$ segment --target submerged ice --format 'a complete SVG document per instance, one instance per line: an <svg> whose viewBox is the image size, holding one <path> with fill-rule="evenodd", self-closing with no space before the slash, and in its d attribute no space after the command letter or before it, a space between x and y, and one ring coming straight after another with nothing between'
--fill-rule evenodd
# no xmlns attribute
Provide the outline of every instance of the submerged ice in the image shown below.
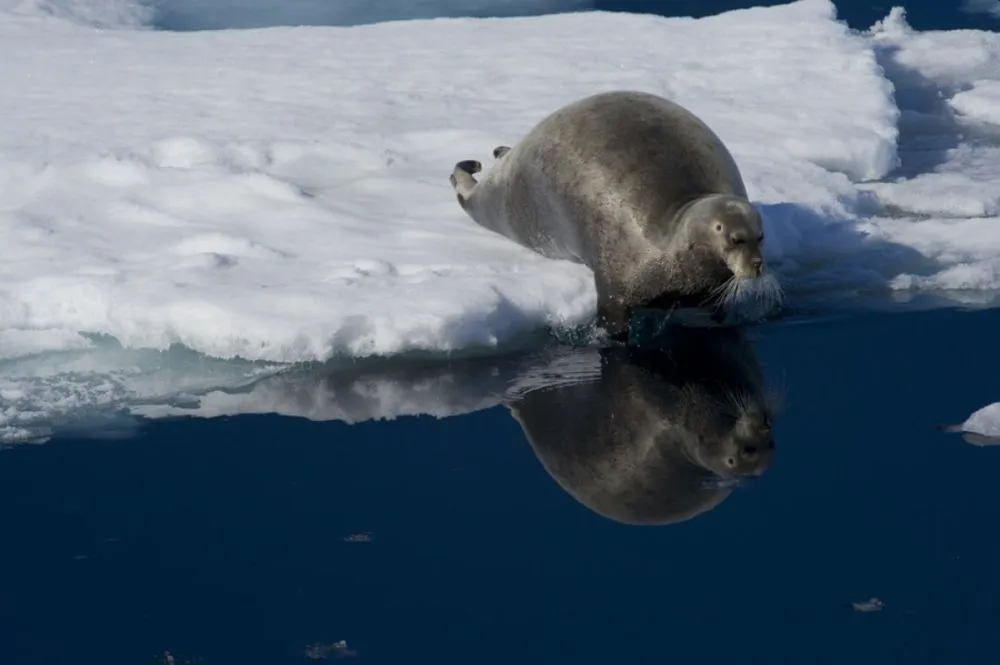
<svg viewBox="0 0 1000 665"><path fill-rule="evenodd" d="M111 411L244 384L287 363L415 352L448 353L497 349L539 329L583 326L594 318L595 297L590 271L576 264L546 260L470 223L454 200L446 175L458 159L490 160L492 146L513 143L548 112L585 95L609 89L639 89L674 98L706 120L730 147L766 223L768 260L782 281L788 305L815 308L996 302L1000 284L1000 34L972 31L916 32L897 8L865 34L847 29L827 0L808 0L697 19L590 13L508 19L411 21L362 26L178 33L143 30L93 30L82 14L100 7L117 27L145 25L136 3L36 2L0 3L0 85L9 92L0 99L0 248L0 437L28 436L54 414L96 406ZM203 359L164 378L181 348Z"/></svg>
<svg viewBox="0 0 1000 665"><path fill-rule="evenodd" d="M988 13L1000 19L1000 0L963 0L962 10L972 13Z"/></svg>
<svg viewBox="0 0 1000 665"><path fill-rule="evenodd" d="M375 3L371 0L0 0L0 12L6 4L19 13L46 14L84 25L105 28L145 27L162 30L181 31L259 28L277 26L331 25L344 26L390 21L444 17L476 17L532 15L594 8L594 0L379 0Z"/></svg>

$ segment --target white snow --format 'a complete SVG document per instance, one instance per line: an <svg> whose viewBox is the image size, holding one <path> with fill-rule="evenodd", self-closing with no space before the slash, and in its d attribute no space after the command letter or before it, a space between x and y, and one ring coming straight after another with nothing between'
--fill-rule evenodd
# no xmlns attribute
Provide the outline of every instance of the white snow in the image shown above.
<svg viewBox="0 0 1000 665"><path fill-rule="evenodd" d="M902 110L900 152L903 163L900 176L864 187L876 195L883 211L858 225L873 236L917 251L926 265L899 266L888 285L901 292L931 291L968 302L982 299L991 302L1000 286L1000 132L989 124L1000 112L1000 97L994 96L1000 81L1000 33L981 31L914 31L906 24L903 10L896 8L872 30L873 44L897 90L896 96Z"/></svg>
<svg viewBox="0 0 1000 665"><path fill-rule="evenodd" d="M283 363L376 355L489 352L538 330L574 328L591 322L595 304L591 273L576 264L546 260L473 224L455 202L447 177L456 160L478 158L488 167L493 146L514 143L549 111L585 95L612 89L640 89L675 98L705 119L732 149L768 229L767 257L785 285L790 305L861 306L929 291L944 302L992 304L1000 289L1000 143L997 131L1000 35L983 31L915 32L898 8L866 34L847 30L828 0L806 0L694 20L591 12L525 18L406 21L349 27L299 27L191 32L151 30L142 3L119 0L0 0L0 271L0 438L37 437L57 415L100 406L101 413L254 382Z"/></svg>
<svg viewBox="0 0 1000 665"><path fill-rule="evenodd" d="M959 113L972 119L1000 126L1000 81L994 80L973 81L971 88L955 95L950 101L952 108Z"/></svg>
<svg viewBox="0 0 1000 665"><path fill-rule="evenodd" d="M987 405L971 414L964 422L955 429L966 434L966 440L976 445L1000 445L1000 402Z"/></svg>

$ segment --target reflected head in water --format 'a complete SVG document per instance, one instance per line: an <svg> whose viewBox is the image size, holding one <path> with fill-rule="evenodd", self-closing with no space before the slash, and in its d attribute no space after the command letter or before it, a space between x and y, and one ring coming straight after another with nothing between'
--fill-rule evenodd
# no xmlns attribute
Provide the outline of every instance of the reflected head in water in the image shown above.
<svg viewBox="0 0 1000 665"><path fill-rule="evenodd" d="M763 474L770 466L775 449L771 418L773 407L753 348L739 328L676 329L668 343L654 348L618 347L570 350L521 378L506 403L547 472L574 498L604 517L627 524L668 524L684 521L714 508L728 496L737 480Z"/></svg>

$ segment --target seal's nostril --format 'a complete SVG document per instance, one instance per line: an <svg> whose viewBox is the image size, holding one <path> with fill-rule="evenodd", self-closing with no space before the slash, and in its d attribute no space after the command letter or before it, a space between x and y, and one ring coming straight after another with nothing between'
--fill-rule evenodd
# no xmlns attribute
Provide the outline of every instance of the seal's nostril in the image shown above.
<svg viewBox="0 0 1000 665"><path fill-rule="evenodd" d="M763 272L763 262L761 258L755 258L750 261L753 267L756 274L759 275Z"/></svg>

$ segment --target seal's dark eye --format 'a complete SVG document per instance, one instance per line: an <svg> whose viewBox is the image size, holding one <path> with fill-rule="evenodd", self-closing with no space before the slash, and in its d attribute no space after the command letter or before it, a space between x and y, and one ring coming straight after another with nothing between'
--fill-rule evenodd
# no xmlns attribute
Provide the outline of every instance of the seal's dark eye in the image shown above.
<svg viewBox="0 0 1000 665"><path fill-rule="evenodd" d="M715 226L715 230L720 233L723 229L723 227L721 223L717 223Z"/></svg>

